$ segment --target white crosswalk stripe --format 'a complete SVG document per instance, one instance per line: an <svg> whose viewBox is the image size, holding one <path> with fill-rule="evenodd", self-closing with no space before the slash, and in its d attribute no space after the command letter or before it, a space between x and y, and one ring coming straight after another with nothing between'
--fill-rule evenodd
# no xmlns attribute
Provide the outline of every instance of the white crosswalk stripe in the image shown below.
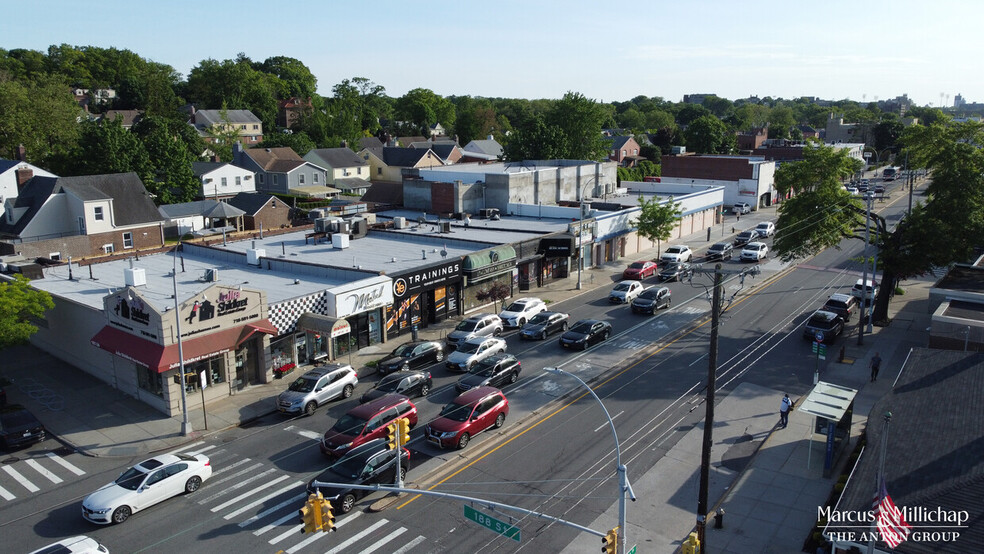
<svg viewBox="0 0 984 554"><path fill-rule="evenodd" d="M40 489L11 466L6 465L1 467L19 483L30 492L38 492Z"/></svg>
<svg viewBox="0 0 984 554"><path fill-rule="evenodd" d="M250 458L245 458L229 465L224 465L218 468L213 468L213 477L216 475L223 474L244 464L248 463L252 461ZM263 465L261 464L255 464L258 465ZM211 482L215 482L214 480Z"/></svg>
<svg viewBox="0 0 984 554"><path fill-rule="evenodd" d="M199 500L198 504L204 504L238 489L245 486L254 481L262 479L267 476L267 475L276 471L275 469L270 469L268 470L241 481L237 484L231 485L208 497Z"/></svg>
<svg viewBox="0 0 984 554"><path fill-rule="evenodd" d="M269 540L269 544L275 544L293 535L298 535L303 527L303 525L295 525L297 526L292 526L290 530ZM336 522L335 529L338 529L355 520L363 513L361 512L355 512L343 519ZM295 513L290 515L293 518L299 518L299 516ZM327 535L327 533L318 533L314 536L320 536Z"/></svg>
<svg viewBox="0 0 984 554"><path fill-rule="evenodd" d="M198 441L183 446L179 448L166 453L169 454L175 454L184 452L193 448L196 446L205 444L205 441Z"/></svg>
<svg viewBox="0 0 984 554"><path fill-rule="evenodd" d="M418 536L412 541L394 552L393 554L405 554L421 543L425 540L425 536Z"/></svg>
<svg viewBox="0 0 984 554"><path fill-rule="evenodd" d="M32 459L28 459L24 462L32 468L55 484L63 482L62 479L39 464L36 460Z"/></svg>
<svg viewBox="0 0 984 554"><path fill-rule="evenodd" d="M229 520L270 499L280 495L292 489L305 484L301 481L297 481L290 484L289 485L244 505L238 509L224 516L224 519ZM213 511L217 511L214 508Z"/></svg>
<svg viewBox="0 0 984 554"><path fill-rule="evenodd" d="M47 452L45 455L53 461L57 463L77 476L81 476L85 474L85 471L84 471L60 457L52 452Z"/></svg>
<svg viewBox="0 0 984 554"><path fill-rule="evenodd" d="M401 527L383 538L369 546L361 549L361 554L370 554L398 537L408 530L405 528Z"/></svg>
<svg viewBox="0 0 984 554"><path fill-rule="evenodd" d="M351 545L355 544L365 536L371 533L389 521L383 519L354 535L347 540L341 543L334 548L328 551L326 554L336 554L342 552ZM292 554L292 550L288 550L286 554Z"/></svg>
<svg viewBox="0 0 984 554"><path fill-rule="evenodd" d="M255 463L234 473L226 475L219 479L214 479L210 480L210 485L213 487L221 483L232 480L242 475L253 472L259 468L263 467L263 463Z"/></svg>
<svg viewBox="0 0 984 554"><path fill-rule="evenodd" d="M296 427L292 425L283 429L286 431L290 431L298 434L306 438L311 439L317 441L321 441L324 434Z"/></svg>
<svg viewBox="0 0 984 554"><path fill-rule="evenodd" d="M292 512L269 524L255 531L254 530L254 535L259 536L275 528L288 521L294 519L295 521L299 517L296 512Z"/></svg>
<svg viewBox="0 0 984 554"><path fill-rule="evenodd" d="M286 474L276 478L258 486L251 490L241 495L216 506L211 509L212 512L217 512L257 493L280 482L289 478Z"/></svg>
<svg viewBox="0 0 984 554"><path fill-rule="evenodd" d="M9 491L2 487L0 487L0 497L2 497L6 500L13 500L17 497L16 496L9 492Z"/></svg>
<svg viewBox="0 0 984 554"><path fill-rule="evenodd" d="M238 524L239 528L244 528L253 523L289 505L298 503L303 500L308 496L306 492L303 492L299 494L259 513L248 519ZM294 517L294 515L290 514L275 525L288 520L290 517ZM253 533L257 535L262 534L262 530Z"/></svg>

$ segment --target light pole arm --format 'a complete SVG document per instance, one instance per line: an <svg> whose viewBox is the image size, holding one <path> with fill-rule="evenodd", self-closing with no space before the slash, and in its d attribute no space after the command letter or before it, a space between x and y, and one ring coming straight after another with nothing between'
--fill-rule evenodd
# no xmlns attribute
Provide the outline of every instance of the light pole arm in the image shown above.
<svg viewBox="0 0 984 554"><path fill-rule="evenodd" d="M580 383L593 397L601 407L608 421L615 444L616 460L617 467L621 467L620 452L620 446L613 420L600 398L589 385L577 376L559 368L544 368L547 372L565 375L574 379Z"/></svg>

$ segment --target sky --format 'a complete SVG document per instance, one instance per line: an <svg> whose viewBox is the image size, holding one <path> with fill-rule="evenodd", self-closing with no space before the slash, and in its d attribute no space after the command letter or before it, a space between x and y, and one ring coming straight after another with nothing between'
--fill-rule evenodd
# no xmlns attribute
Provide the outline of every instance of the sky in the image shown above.
<svg viewBox="0 0 984 554"><path fill-rule="evenodd" d="M90 4L61 0L6 1L0 21L0 48L41 50L60 44L128 49L146 59L170 65L184 77L204 59L234 59L240 52L256 62L278 55L301 60L318 79L319 94L330 96L332 87L343 80L363 76L382 86L392 98L415 88L427 88L443 96L458 95L517 98L560 98L570 90L602 102L625 101L641 95L679 102L685 94L709 93L733 100L750 96L792 98L811 96L823 99L868 102L906 95L918 105L951 106L958 93L968 102L984 102L984 77L979 56L984 44L984 3L979 0L894 1L744 2L717 0L687 0L616 3L583 0L391 1L294 0L289 2L201 0L104 0Z"/></svg>

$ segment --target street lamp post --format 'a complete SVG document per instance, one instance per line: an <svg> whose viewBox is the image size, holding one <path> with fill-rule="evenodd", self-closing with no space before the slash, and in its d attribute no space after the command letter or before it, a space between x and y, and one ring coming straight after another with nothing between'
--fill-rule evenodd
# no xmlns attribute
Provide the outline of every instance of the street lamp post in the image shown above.
<svg viewBox="0 0 984 554"><path fill-rule="evenodd" d="M614 439L616 459L616 468L619 478L619 515L616 553L624 554L625 550L627 529L626 524L626 493L635 502L635 497L627 477L627 467L622 464L620 454L620 445L614 423L609 413L601 400L590 386L577 376L556 367L545 367L544 371L555 374L568 376L576 380L591 394L601 407L608 421Z"/></svg>
<svg viewBox="0 0 984 554"><path fill-rule="evenodd" d="M192 431L192 427L189 420L187 405L185 368L180 324L181 316L177 292L176 271L177 249L180 244L174 248L174 260L172 274L172 280L174 295L175 318L179 359L180 385L181 389L182 421L181 432L182 436L188 436Z"/></svg>
<svg viewBox="0 0 984 554"><path fill-rule="evenodd" d="M583 263L583 229L584 211L583 207L584 201L584 192L587 188L587 187L595 182L597 177L593 175L581 189L579 197L579 214L578 237L578 275L576 287L576 290L582 290L582 280L581 276Z"/></svg>
<svg viewBox="0 0 984 554"><path fill-rule="evenodd" d="M871 319L870 311L866 310L869 299L867 283L868 281L868 268L867 253L870 237L870 216L873 194L866 192L865 195L866 209L865 232L865 246L862 255L863 259L862 261L863 267L862 282L861 317L859 317L858 332L858 345L863 345L863 337L865 330L865 318ZM871 280L874 281L874 275Z"/></svg>

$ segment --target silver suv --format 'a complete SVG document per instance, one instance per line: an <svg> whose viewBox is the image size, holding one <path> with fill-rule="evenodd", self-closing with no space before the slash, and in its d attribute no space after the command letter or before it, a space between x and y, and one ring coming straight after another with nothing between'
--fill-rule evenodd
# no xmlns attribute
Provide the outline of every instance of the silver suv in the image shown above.
<svg viewBox="0 0 984 554"><path fill-rule="evenodd" d="M277 407L280 412L294 414L305 413L309 415L313 414L319 406L337 398L347 398L351 396L358 381L357 373L349 364L330 364L310 370L296 380L283 392L277 397Z"/></svg>
<svg viewBox="0 0 984 554"><path fill-rule="evenodd" d="M503 321L495 314L485 313L471 316L459 323L446 339L449 350L455 348L461 343L473 337L480 337L497 336L501 334L503 330Z"/></svg>

